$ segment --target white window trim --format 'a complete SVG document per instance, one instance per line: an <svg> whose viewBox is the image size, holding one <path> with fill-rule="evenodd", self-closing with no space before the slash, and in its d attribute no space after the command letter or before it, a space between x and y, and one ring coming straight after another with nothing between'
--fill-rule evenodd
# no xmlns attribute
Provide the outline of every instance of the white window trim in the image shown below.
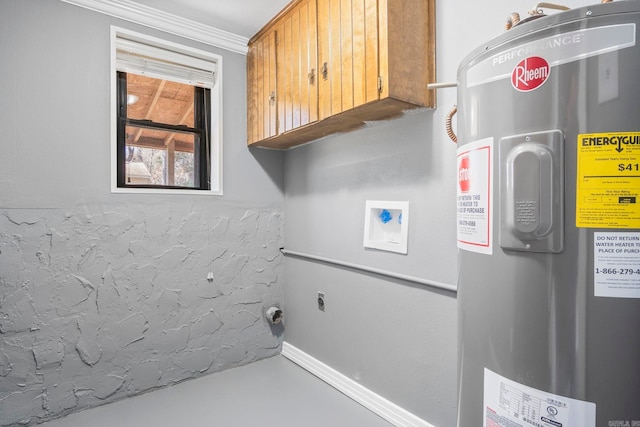
<svg viewBox="0 0 640 427"><path fill-rule="evenodd" d="M223 195L223 150L222 137L223 133L222 100L222 56L182 45L114 26L111 26L110 54L111 104L111 193L161 194L166 195L172 194L189 195ZM210 131L211 165L211 190L170 189L117 187L117 92L116 69L116 39L119 35L127 38L156 46L163 47L190 55L196 56L208 61L215 62L216 66L215 82L211 91Z"/></svg>

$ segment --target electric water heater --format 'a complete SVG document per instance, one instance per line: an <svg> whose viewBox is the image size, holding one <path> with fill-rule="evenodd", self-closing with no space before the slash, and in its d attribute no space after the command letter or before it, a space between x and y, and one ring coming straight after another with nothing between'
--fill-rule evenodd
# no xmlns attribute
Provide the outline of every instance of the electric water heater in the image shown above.
<svg viewBox="0 0 640 427"><path fill-rule="evenodd" d="M640 40L640 0L610 2L527 19L469 54L458 68L457 233L459 253L458 314L459 342L459 394L458 427L640 427Z"/></svg>

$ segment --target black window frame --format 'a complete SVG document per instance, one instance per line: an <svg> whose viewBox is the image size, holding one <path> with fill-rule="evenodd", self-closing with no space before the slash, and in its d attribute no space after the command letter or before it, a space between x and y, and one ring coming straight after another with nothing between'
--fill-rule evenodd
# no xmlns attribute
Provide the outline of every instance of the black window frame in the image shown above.
<svg viewBox="0 0 640 427"><path fill-rule="evenodd" d="M132 119L127 117L127 72L117 70L117 188L124 188L191 190L202 190L207 191L211 190L211 142L210 133L211 89L194 86L194 128L183 125L175 125L144 120ZM126 182L126 129L128 125L145 128L192 134L197 136L194 140L194 176L195 182L193 187L171 185L133 184Z"/></svg>

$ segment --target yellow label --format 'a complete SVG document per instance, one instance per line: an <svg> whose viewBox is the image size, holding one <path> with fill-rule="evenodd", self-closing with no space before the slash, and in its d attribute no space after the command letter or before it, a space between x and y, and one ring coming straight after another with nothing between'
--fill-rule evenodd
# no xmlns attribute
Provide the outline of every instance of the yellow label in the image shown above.
<svg viewBox="0 0 640 427"><path fill-rule="evenodd" d="M577 139L576 221L576 226L587 228L640 228L640 132L631 133L619 132L614 133L580 134Z"/></svg>

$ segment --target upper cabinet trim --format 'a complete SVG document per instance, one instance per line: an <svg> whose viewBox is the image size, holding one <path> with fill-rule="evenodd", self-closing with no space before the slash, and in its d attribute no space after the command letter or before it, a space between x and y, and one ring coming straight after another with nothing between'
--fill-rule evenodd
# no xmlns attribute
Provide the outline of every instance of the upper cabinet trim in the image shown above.
<svg viewBox="0 0 640 427"><path fill-rule="evenodd" d="M95 11L121 19L176 35L192 40L214 46L245 55L247 51L248 38L243 37L223 30L153 8L145 6L130 0L61 0L61 1Z"/></svg>

